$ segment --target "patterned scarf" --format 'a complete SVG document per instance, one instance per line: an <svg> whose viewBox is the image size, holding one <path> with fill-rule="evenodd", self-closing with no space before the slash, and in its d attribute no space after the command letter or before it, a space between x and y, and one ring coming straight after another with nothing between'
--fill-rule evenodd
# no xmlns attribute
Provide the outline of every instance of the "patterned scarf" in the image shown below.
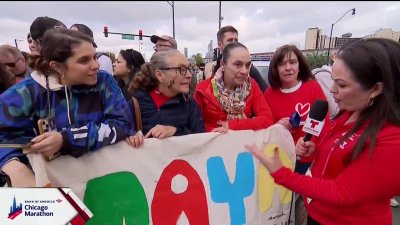
<svg viewBox="0 0 400 225"><path fill-rule="evenodd" d="M245 99L246 99L250 92L251 88L248 75L245 81L241 86L236 87L234 91L232 92L225 88L223 80L224 75L221 67L216 72L214 77L211 80L214 95L218 100L222 106L222 107L227 113L227 120L238 119L245 119L247 118L244 112L246 105Z"/></svg>

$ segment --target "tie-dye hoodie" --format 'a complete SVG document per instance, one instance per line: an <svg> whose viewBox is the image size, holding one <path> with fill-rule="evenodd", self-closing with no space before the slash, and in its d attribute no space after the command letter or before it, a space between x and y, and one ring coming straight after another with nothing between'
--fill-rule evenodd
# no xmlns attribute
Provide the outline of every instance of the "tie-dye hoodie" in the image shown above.
<svg viewBox="0 0 400 225"><path fill-rule="evenodd" d="M133 133L132 115L129 107L114 79L107 73L99 70L98 75L97 84L92 86L82 85L76 85L68 88L60 84L56 76L49 76L50 97L51 115L54 116L57 131L61 132L63 139L63 145L61 149L62 154L78 157L90 151L96 150L106 145L114 144ZM28 78L10 88L0 96L0 142L13 143L13 139L24 137L34 137L38 135L37 126L38 119L48 117L48 101L45 76L35 71ZM23 161L27 161L20 149L3 149L0 150L0 168L10 159L16 157Z"/></svg>

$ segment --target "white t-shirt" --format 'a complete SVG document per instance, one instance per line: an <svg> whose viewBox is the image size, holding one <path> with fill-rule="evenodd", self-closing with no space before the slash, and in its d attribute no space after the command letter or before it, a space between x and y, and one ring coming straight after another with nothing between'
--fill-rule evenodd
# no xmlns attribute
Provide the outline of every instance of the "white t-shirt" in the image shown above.
<svg viewBox="0 0 400 225"><path fill-rule="evenodd" d="M107 56L105 55L101 55L98 59L98 61L100 66L99 70L104 70L106 71L113 76L113 67L111 59Z"/></svg>
<svg viewBox="0 0 400 225"><path fill-rule="evenodd" d="M339 108L333 97L332 92L331 94L330 89L334 82L332 79L331 75L332 71L332 67L328 66L325 65L320 68L315 68L312 72L315 76L316 80L320 85L327 99L329 107L329 111L331 119L339 112Z"/></svg>

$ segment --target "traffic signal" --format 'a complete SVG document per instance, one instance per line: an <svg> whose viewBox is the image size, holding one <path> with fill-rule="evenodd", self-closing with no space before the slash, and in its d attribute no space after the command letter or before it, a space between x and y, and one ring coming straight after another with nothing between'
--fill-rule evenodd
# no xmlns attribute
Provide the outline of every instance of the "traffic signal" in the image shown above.
<svg viewBox="0 0 400 225"><path fill-rule="evenodd" d="M104 33L105 37L108 37L108 27L106 26L104 26Z"/></svg>
<svg viewBox="0 0 400 225"><path fill-rule="evenodd" d="M216 61L218 58L218 48L214 48L213 59L213 61Z"/></svg>
<svg viewBox="0 0 400 225"><path fill-rule="evenodd" d="M142 36L143 38L142 34L142 30L139 30L139 40L142 40Z"/></svg>

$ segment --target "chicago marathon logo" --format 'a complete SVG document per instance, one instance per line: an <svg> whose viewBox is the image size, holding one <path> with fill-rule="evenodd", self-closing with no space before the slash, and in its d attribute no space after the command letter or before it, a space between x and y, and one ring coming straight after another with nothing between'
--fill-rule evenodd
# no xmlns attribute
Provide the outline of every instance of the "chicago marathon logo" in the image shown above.
<svg viewBox="0 0 400 225"><path fill-rule="evenodd" d="M15 196L14 197L13 202L11 206L10 207L10 213L8 214L8 218L12 220L13 220L22 213L22 204L21 202L18 206L17 204Z"/></svg>

